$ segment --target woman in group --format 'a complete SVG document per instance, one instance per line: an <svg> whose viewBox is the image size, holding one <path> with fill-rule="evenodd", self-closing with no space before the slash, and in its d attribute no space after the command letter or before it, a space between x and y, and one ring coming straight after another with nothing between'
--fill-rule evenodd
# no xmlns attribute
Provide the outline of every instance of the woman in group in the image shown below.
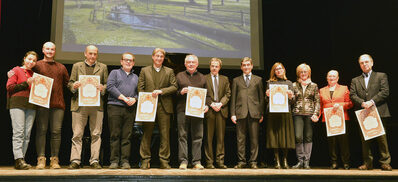
<svg viewBox="0 0 398 182"><path fill-rule="evenodd" d="M33 81L32 74L33 76L33 71L31 70L36 64L38 55L35 51L30 51L26 53L21 67L18 66L12 69L15 74L8 79L6 87L7 89L7 107L10 111L10 114L12 123L13 135L12 139L14 159L15 159L15 169L28 169L32 166L28 164L24 160L30 138L31 131L36 113L35 106L29 103L28 102L29 95L30 91L30 86Z"/></svg>
<svg viewBox="0 0 398 182"><path fill-rule="evenodd" d="M290 106L294 101L293 85L291 81L287 79L286 74L285 68L282 63L276 62L272 67L270 74L270 78L267 82L266 91L266 102L270 101L270 84L284 85L288 86L287 94L289 102L288 104L289 108L289 111L284 113L272 113L268 112L268 117L266 131L266 147L274 150L275 162L275 168L280 169L282 168L287 169L289 168L287 160L288 149L294 149L295 147L294 129L293 122ZM279 154L279 150L282 150L282 166L281 166ZM267 110L269 111L269 107Z"/></svg>
<svg viewBox="0 0 398 182"><path fill-rule="evenodd" d="M342 105L344 112L344 117L345 121L349 121L349 117L346 111L354 106L350 99L348 87L344 85L339 85L338 83L339 77L339 73L335 70L330 70L327 75L327 79L328 85L320 89L320 95L321 111L323 114L323 108L332 108L336 111ZM343 164L344 169L350 169L349 163L350 153L349 151L348 136L346 133L341 135L328 137L329 150L329 154L331 159L331 169L338 169L337 160L337 145L339 146L340 150L341 159ZM325 122L325 114L322 118L322 121Z"/></svg>
<svg viewBox="0 0 398 182"><path fill-rule="evenodd" d="M311 69L309 65L304 63L299 65L296 69L297 81L293 83L293 89L295 97L295 102L293 106L293 113L295 133L296 152L298 163L292 167L295 169L310 169L310 159L312 148L312 134L313 136L312 122L317 122L320 110L320 100L319 95L318 88L317 84L311 81Z"/></svg>

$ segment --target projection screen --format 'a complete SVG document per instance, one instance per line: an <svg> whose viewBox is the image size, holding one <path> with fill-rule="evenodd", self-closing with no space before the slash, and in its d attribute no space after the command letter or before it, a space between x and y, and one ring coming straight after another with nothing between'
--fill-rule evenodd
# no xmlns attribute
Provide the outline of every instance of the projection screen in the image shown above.
<svg viewBox="0 0 398 182"><path fill-rule="evenodd" d="M240 59L247 56L252 57L255 69L263 69L262 42L262 27L261 0L61 0L53 1L52 26L51 40L57 45L56 60L66 64L71 64L84 59L84 50L87 45L93 44L99 48L99 61L109 65L119 65L122 52L132 52L136 57L136 66L144 66L152 64L151 55L154 48L158 47L163 48L169 53L179 53L194 54L199 57L199 67L207 67L211 57L220 57L223 61L223 68L240 68Z"/></svg>

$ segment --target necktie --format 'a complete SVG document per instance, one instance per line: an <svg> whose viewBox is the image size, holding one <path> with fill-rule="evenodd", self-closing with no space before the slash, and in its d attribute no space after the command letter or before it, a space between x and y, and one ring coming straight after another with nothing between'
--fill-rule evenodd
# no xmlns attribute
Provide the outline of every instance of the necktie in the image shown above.
<svg viewBox="0 0 398 182"><path fill-rule="evenodd" d="M250 79L249 80L249 75L245 75L246 77L246 86L249 87Z"/></svg>
<svg viewBox="0 0 398 182"><path fill-rule="evenodd" d="M217 101L218 101L218 83L217 76L214 76L214 100Z"/></svg>
<svg viewBox="0 0 398 182"><path fill-rule="evenodd" d="M363 73L363 74L365 78L368 77L368 73Z"/></svg>

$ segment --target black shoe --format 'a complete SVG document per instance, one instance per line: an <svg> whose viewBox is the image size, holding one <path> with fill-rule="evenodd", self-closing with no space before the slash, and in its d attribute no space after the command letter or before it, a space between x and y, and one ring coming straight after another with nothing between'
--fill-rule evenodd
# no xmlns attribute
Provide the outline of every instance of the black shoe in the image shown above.
<svg viewBox="0 0 398 182"><path fill-rule="evenodd" d="M18 158L20 159L16 159L15 162L15 169L22 170L26 170L30 168L29 166L31 165L27 164L23 158Z"/></svg>
<svg viewBox="0 0 398 182"><path fill-rule="evenodd" d="M130 169L131 167L129 163L127 162L126 162L122 164L121 167L123 169Z"/></svg>
<svg viewBox="0 0 398 182"><path fill-rule="evenodd" d="M309 159L308 161L304 161L304 163L303 168L306 169L311 169L309 163L310 163Z"/></svg>
<svg viewBox="0 0 398 182"><path fill-rule="evenodd" d="M109 169L118 169L119 167L118 163L111 163L111 166L110 164Z"/></svg>
<svg viewBox="0 0 398 182"><path fill-rule="evenodd" d="M296 165L292 166L293 169L302 169L304 164L303 161L299 161Z"/></svg>
<svg viewBox="0 0 398 182"><path fill-rule="evenodd" d="M344 164L343 166L345 170L349 170L350 169L350 165L348 164Z"/></svg>
<svg viewBox="0 0 398 182"><path fill-rule="evenodd" d="M75 162L71 162L71 163L68 168L69 169L79 169L80 167L80 165L79 164Z"/></svg>
<svg viewBox="0 0 398 182"><path fill-rule="evenodd" d="M285 169L289 169L290 168L287 161L287 158L284 158L282 164L282 168Z"/></svg>
<svg viewBox="0 0 398 182"><path fill-rule="evenodd" d="M212 164L206 164L205 168L208 169L215 169L215 166Z"/></svg>
<svg viewBox="0 0 398 182"><path fill-rule="evenodd" d="M242 169L246 167L246 164L240 163L236 165L235 164L234 169Z"/></svg>
<svg viewBox="0 0 398 182"><path fill-rule="evenodd" d="M219 164L217 164L217 168L222 169L227 169L228 168L225 164L221 163Z"/></svg>
<svg viewBox="0 0 398 182"><path fill-rule="evenodd" d="M258 167L256 163L252 163L251 165L250 163L250 168L253 169L258 169Z"/></svg>
<svg viewBox="0 0 398 182"><path fill-rule="evenodd" d="M171 169L171 166L167 163L161 163L160 165L160 169Z"/></svg>
<svg viewBox="0 0 398 182"><path fill-rule="evenodd" d="M330 167L330 169L338 169L338 167L337 163L333 162L332 163Z"/></svg>
<svg viewBox="0 0 398 182"><path fill-rule="evenodd" d="M94 163L90 164L91 168L94 169L102 169L101 165L97 162L92 162Z"/></svg>
<svg viewBox="0 0 398 182"><path fill-rule="evenodd" d="M140 168L144 170L150 169L150 164L149 160L143 160L142 159Z"/></svg>

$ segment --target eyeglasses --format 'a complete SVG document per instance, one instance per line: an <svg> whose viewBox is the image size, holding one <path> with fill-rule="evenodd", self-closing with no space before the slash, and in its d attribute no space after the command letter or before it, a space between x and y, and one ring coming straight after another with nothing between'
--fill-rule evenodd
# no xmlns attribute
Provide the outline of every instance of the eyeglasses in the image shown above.
<svg viewBox="0 0 398 182"><path fill-rule="evenodd" d="M121 59L125 62L130 63L134 61L133 59Z"/></svg>

